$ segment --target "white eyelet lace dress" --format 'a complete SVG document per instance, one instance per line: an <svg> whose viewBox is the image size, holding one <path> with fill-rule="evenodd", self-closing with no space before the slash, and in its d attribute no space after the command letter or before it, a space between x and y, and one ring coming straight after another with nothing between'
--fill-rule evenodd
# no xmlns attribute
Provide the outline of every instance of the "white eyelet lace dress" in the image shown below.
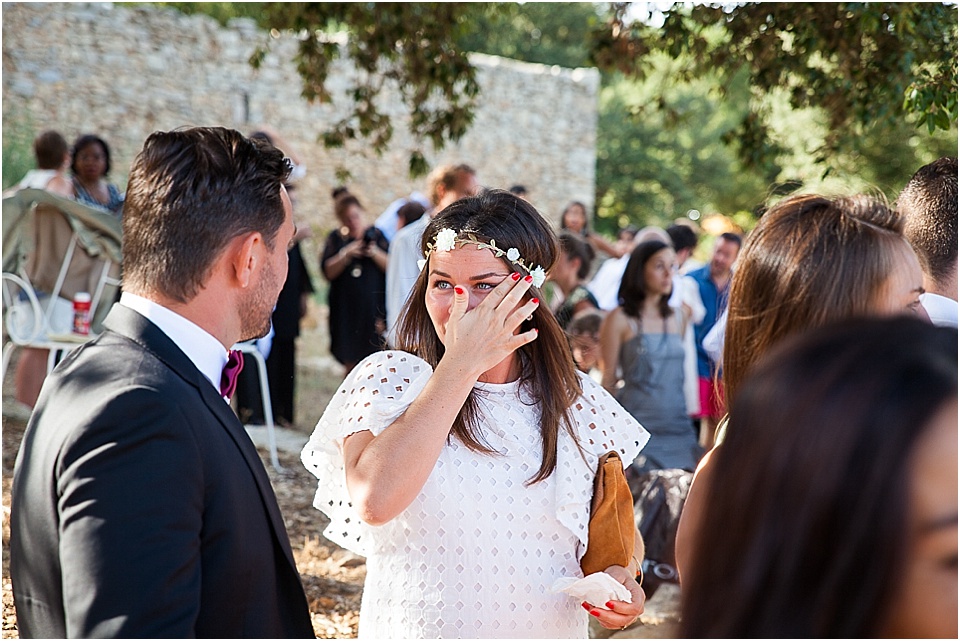
<svg viewBox="0 0 960 641"><path fill-rule="evenodd" d="M586 547L589 509L598 457L615 448L624 461L632 461L650 436L611 396L590 378L582 374L583 395L575 405L575 428L584 447L583 457L567 432L560 430L557 470L544 482L524 485L540 467L539 405L516 383L475 385L481 410L481 424L486 443L501 454L494 456L475 453L453 438L443 449L436 465L419 495L407 509L382 527L372 527L359 520L348 498L339 444L346 435L367 429L377 435L388 429L422 390L433 370L424 360L402 351L376 352L359 364L336 392L301 456L305 465L319 480L314 505L331 518L325 537L367 558L367 574L361 606L359 635L364 638L586 638L588 617L577 599L549 590L558 577L582 577L578 562Z"/></svg>

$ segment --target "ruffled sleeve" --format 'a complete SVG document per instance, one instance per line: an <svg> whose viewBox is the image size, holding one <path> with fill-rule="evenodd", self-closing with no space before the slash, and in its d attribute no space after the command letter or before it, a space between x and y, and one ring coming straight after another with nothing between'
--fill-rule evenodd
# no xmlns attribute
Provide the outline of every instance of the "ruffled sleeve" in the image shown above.
<svg viewBox="0 0 960 641"><path fill-rule="evenodd" d="M579 374L583 392L572 408L572 417L582 452L566 432L562 430L558 443L557 491L557 516L561 523L577 536L580 542L577 552L578 561L584 555L588 541L588 527L595 474L600 457L608 451L617 450L625 466L633 461L649 439L649 433L606 390L587 375Z"/></svg>
<svg viewBox="0 0 960 641"><path fill-rule="evenodd" d="M351 434L366 430L377 436L397 420L424 388L433 371L430 365L418 357L402 351L381 351L368 357L359 363L341 385L327 406L301 456L304 466L318 478L318 488L313 505L331 519L324 533L328 539L360 555L369 556L372 547L371 534L374 528L361 521L352 505L346 488L345 471L341 449L343 439Z"/></svg>

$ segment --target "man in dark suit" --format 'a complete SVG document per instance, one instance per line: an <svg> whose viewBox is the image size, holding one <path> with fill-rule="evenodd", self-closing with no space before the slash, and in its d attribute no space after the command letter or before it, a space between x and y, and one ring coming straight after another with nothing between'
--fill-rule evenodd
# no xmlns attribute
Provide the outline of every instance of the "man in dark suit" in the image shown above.
<svg viewBox="0 0 960 641"><path fill-rule="evenodd" d="M124 293L104 322L104 334L67 357L47 380L21 444L13 481L10 553L14 596L21 637L314 637L307 604L276 500L258 453L223 396L222 371L233 343L264 335L287 270L287 246L294 233L290 202L282 186L291 167L280 151L221 127L152 133L130 171L123 223Z"/></svg>

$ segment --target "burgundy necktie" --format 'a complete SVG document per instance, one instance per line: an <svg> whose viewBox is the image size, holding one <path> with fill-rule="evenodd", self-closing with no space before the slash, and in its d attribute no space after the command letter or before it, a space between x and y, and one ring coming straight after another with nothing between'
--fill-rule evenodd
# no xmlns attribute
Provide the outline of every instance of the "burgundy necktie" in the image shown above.
<svg viewBox="0 0 960 641"><path fill-rule="evenodd" d="M243 367L243 353L238 350L230 350L228 354L228 359L223 369L220 384L220 394L227 399L231 399L236 389L238 377Z"/></svg>

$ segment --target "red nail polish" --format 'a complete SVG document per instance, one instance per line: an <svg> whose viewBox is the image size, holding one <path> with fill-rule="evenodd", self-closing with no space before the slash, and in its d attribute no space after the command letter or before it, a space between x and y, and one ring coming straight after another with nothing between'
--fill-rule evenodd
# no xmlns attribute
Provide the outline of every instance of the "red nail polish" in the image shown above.
<svg viewBox="0 0 960 641"><path fill-rule="evenodd" d="M540 302L538 298L533 298L532 297L531 302L535 304L539 304L539 302Z"/></svg>
<svg viewBox="0 0 960 641"><path fill-rule="evenodd" d="M521 275L519 273L515 272L511 274L511 276L512 280L517 281L519 280Z"/></svg>
<svg viewBox="0 0 960 641"><path fill-rule="evenodd" d="M613 603L608 601L605 605L606 608L612 610L614 609Z"/></svg>
<svg viewBox="0 0 960 641"><path fill-rule="evenodd" d="M459 295L463 295L464 293L464 291L462 287L456 286L454 289L456 294Z"/></svg>
<svg viewBox="0 0 960 641"><path fill-rule="evenodd" d="M581 605L583 608L589 612L590 611L590 607L586 602L582 602Z"/></svg>
<svg viewBox="0 0 960 641"><path fill-rule="evenodd" d="M524 279L528 283L533 281L533 277L531 275L527 275Z"/></svg>
<svg viewBox="0 0 960 641"><path fill-rule="evenodd" d="M590 614L595 617L598 617L600 613L598 611L594 610L590 610Z"/></svg>

